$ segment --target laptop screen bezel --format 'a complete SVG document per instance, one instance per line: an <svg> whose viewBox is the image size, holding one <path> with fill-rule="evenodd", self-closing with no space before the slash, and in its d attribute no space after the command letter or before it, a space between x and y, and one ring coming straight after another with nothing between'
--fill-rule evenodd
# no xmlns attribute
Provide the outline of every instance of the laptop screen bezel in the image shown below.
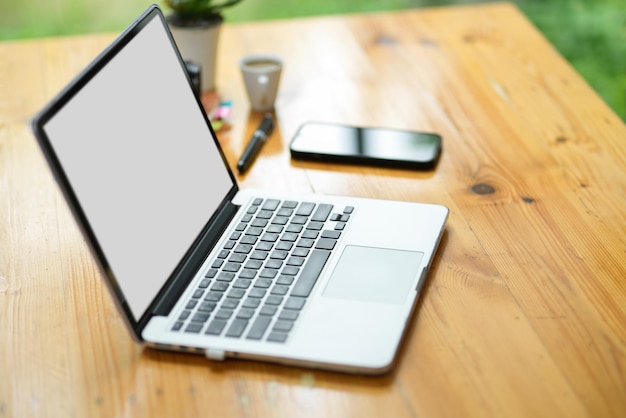
<svg viewBox="0 0 626 418"><path fill-rule="evenodd" d="M162 286L140 318L134 316L102 249L93 231L59 160L53 146L44 129L47 123L130 42L154 19L159 19L177 56L181 69L187 78L189 89L194 89L193 83L186 70L185 63L177 48L161 9L156 5L151 5L121 34L77 76L38 114L32 119L32 128L36 138L59 186L99 266L106 283L115 300L117 307L136 341L142 342L141 332L151 317L160 299L173 282L183 280L189 282L193 277L183 277L180 273L184 266L188 273L190 261L199 267L202 261L197 255L193 256L193 250L204 240L206 249L207 232L212 222L229 203L238 190L238 185L205 111L200 112L203 116L233 185L220 204L215 212L207 221L201 232L196 238L178 265ZM203 108L200 98L194 94L198 107ZM183 289L187 286L175 286Z"/></svg>

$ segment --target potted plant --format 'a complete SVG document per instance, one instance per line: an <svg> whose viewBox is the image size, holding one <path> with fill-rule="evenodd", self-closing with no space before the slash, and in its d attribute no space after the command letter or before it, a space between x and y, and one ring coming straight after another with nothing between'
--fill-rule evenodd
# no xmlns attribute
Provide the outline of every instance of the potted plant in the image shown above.
<svg viewBox="0 0 626 418"><path fill-rule="evenodd" d="M176 43L184 60L193 62L201 66L201 85L202 91L213 91L215 87L215 67L219 30L223 21L222 10L238 3L243 0L223 0L219 2L212 0L165 0L165 4L173 11L166 17Z"/></svg>

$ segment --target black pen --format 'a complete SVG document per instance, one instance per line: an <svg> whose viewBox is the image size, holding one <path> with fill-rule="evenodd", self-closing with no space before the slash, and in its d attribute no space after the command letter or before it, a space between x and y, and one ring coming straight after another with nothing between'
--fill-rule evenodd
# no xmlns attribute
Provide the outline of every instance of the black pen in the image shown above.
<svg viewBox="0 0 626 418"><path fill-rule="evenodd" d="M271 134L274 128L274 120L272 114L266 113L259 126L252 136L237 164L237 168L240 173L245 172L249 167L260 150L262 146L267 140Z"/></svg>

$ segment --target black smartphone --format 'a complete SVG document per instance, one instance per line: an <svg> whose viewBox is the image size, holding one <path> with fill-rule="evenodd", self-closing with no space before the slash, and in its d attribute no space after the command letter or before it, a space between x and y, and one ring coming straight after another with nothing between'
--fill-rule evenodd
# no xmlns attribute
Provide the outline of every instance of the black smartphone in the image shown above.
<svg viewBox="0 0 626 418"><path fill-rule="evenodd" d="M302 125L295 134L290 144L290 150L292 158L332 162L374 165L408 168L425 170L434 168L441 152L441 136L436 134L385 128L361 127L324 123L310 122Z"/></svg>

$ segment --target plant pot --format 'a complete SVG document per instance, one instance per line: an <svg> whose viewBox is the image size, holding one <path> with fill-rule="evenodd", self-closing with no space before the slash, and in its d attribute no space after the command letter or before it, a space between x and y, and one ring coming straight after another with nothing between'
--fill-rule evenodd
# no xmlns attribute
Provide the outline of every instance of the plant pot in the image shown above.
<svg viewBox="0 0 626 418"><path fill-rule="evenodd" d="M204 92L215 90L215 74L218 40L221 24L223 20L219 15L210 20L205 20L190 22L185 22L170 14L167 19L173 36L179 50L183 59L187 61L191 61L201 66L201 90Z"/></svg>

